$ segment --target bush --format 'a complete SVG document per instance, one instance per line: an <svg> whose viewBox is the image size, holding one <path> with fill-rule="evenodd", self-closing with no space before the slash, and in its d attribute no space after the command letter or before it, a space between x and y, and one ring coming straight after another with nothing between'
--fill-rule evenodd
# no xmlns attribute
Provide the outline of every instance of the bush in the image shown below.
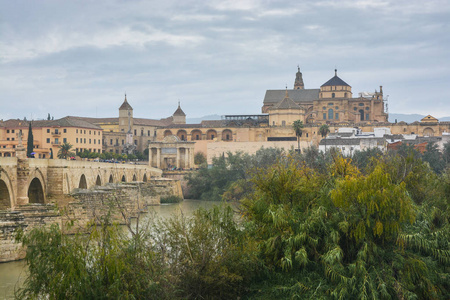
<svg viewBox="0 0 450 300"><path fill-rule="evenodd" d="M179 203L183 201L183 199L181 197L173 195L169 196L163 197L160 198L160 202L161 204L174 203Z"/></svg>

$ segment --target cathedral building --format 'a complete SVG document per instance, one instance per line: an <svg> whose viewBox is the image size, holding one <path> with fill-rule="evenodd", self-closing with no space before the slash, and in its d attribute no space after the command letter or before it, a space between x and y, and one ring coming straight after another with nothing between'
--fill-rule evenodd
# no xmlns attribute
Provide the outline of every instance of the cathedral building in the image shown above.
<svg viewBox="0 0 450 300"><path fill-rule="evenodd" d="M263 102L262 113L269 113L269 125L274 126L289 126L296 120L301 120L305 124L359 123L383 123L387 122L388 116L384 109L383 89L380 85L380 90L373 93L359 93L359 97L353 97L351 86L341 79L337 74L337 69L334 76L326 82L318 89L305 89L302 74L299 67L294 84L294 89L290 90L267 90Z"/></svg>

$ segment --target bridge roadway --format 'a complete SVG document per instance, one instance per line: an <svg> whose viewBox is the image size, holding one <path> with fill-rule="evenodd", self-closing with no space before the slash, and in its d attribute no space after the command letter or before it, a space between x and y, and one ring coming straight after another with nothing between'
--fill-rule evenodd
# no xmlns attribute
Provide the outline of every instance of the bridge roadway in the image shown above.
<svg viewBox="0 0 450 300"><path fill-rule="evenodd" d="M17 206L32 203L48 203L50 198L72 193L75 188L90 188L103 185L107 183L130 182L137 181L145 182L153 177L161 177L162 170L145 165L80 161L71 161L60 159L30 159L23 157L0 157L0 210L13 209Z"/></svg>

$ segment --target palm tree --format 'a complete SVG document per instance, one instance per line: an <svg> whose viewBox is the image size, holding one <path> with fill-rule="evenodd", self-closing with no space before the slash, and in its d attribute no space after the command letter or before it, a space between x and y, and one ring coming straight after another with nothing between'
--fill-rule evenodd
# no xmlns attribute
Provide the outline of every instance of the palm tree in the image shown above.
<svg viewBox="0 0 450 300"><path fill-rule="evenodd" d="M297 137L298 145L298 149L299 153L301 153L300 146L300 138L302 135L302 130L304 127L304 125L302 121L301 120L297 120L293 122L293 128Z"/></svg>
<svg viewBox="0 0 450 300"><path fill-rule="evenodd" d="M325 124L323 124L319 129L319 133L321 134L322 138L326 138L327 135L330 131L329 126ZM326 151L326 139L325 141L325 153Z"/></svg>
<svg viewBox="0 0 450 300"><path fill-rule="evenodd" d="M61 159L67 159L67 158L75 155L74 152L70 151L72 147L73 146L69 143L65 142L58 148L60 148L58 152L57 157Z"/></svg>

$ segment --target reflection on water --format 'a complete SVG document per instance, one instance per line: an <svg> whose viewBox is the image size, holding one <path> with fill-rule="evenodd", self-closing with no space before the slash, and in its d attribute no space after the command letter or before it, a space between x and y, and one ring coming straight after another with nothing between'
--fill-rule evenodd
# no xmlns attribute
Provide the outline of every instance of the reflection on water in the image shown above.
<svg viewBox="0 0 450 300"><path fill-rule="evenodd" d="M0 263L0 299L14 299L14 291L15 287L21 285L26 275L26 266L25 261L14 261L16 262Z"/></svg>
<svg viewBox="0 0 450 300"><path fill-rule="evenodd" d="M0 299L14 299L14 289L21 285L26 275L26 265L24 261L0 263ZM186 200L177 204L164 204L159 206L149 207L149 212L146 217L155 216L162 218L168 218L174 214L178 215L182 213L186 216L192 216L195 211L196 210L201 207L209 209L221 203L216 202L195 200Z"/></svg>

